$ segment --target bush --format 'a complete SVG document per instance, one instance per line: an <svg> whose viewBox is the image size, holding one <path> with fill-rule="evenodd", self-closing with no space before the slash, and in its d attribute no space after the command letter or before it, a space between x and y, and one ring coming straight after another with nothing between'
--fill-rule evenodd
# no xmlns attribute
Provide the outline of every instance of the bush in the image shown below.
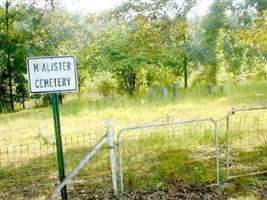
<svg viewBox="0 0 267 200"><path fill-rule="evenodd" d="M90 93L94 93L99 94L106 97L111 96L115 96L117 91L118 84L116 79L112 73L105 71L101 71L103 72L98 72L94 74L95 75L88 79L87 84L88 88L87 92Z"/></svg>

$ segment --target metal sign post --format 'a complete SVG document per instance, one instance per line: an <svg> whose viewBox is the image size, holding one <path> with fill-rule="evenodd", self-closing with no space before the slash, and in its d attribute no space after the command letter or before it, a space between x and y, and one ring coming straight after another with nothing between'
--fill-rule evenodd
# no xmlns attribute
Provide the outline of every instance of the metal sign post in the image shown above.
<svg viewBox="0 0 267 200"><path fill-rule="evenodd" d="M29 78L29 90L32 94L36 94L51 93L52 107L54 123L56 143L57 153L57 163L59 175L60 182L62 182L65 178L64 159L62 143L61 137L60 118L58 102L58 93L62 92L66 92L77 91L78 87L78 80L77 75L76 60L74 56L59 56L55 57L33 57L27 59L27 66ZM68 187L64 186L61 191L61 196L62 200L68 200L67 188Z"/></svg>
<svg viewBox="0 0 267 200"><path fill-rule="evenodd" d="M58 169L60 182L62 182L65 178L64 159L62 144L61 135L60 119L58 101L58 95L57 93L53 93L52 95L51 93L52 105L53 115L55 132L56 144L57 151L57 155ZM67 200L68 198L67 192L67 188L68 187L64 186L61 191L61 197L63 200Z"/></svg>

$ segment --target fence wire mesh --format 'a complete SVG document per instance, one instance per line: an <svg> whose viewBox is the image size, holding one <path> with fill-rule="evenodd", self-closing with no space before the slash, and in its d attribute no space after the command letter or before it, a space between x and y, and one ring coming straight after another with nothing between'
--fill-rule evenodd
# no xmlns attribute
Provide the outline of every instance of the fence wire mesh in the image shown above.
<svg viewBox="0 0 267 200"><path fill-rule="evenodd" d="M216 138L216 133L214 123L210 119L201 121L196 120L191 122L174 124L176 122L147 126L142 126L121 130L118 137L120 169L121 191L135 189L143 189L153 187L160 187L172 179L193 184L201 182L210 183L215 183L216 179Z"/></svg>
<svg viewBox="0 0 267 200"><path fill-rule="evenodd" d="M163 187L172 180L193 184L201 182L207 184L218 182L221 171L229 179L245 175L253 175L257 173L266 172L267 153L267 107L260 108L233 109L227 116L216 121L209 119L198 119L183 123L174 119L171 115L167 115L152 122L120 130L117 138L118 150L118 172L121 192L125 191L155 187ZM0 199L44 199L55 187L59 183L56 162L56 151L53 134L33 133L23 136L23 141L19 136L15 137L16 133L19 135L25 133L26 129L19 130L10 128L5 131L1 131L0 152ZM85 166L67 187L71 199L82 199L94 194L106 195L112 192L108 143L102 148L92 159L89 165ZM70 172L98 141L100 137L108 130L103 126L89 131L80 130L62 137L65 161L66 175ZM215 124L219 124L220 134L216 130Z"/></svg>
<svg viewBox="0 0 267 200"><path fill-rule="evenodd" d="M44 199L55 187L55 185L59 183L58 176L55 145L44 142L42 139L38 139L31 142L18 144L14 143L10 145L1 145L0 150L0 199ZM109 179L110 173L108 148L106 145L105 148L100 150L89 166L85 168L68 188L71 199L75 199L78 193L83 194L90 194L89 188L103 187L106 185L110 186L110 182L103 181ZM90 134L83 134L66 136L62 138L64 153L66 173L67 175L96 143L100 139L95 133L94 135ZM94 187L87 187L90 185L94 185Z"/></svg>
<svg viewBox="0 0 267 200"><path fill-rule="evenodd" d="M90 161L90 163L86 165L72 180L70 184L67 184L69 199L85 199L89 196L96 195L100 196L104 194L108 194L112 193L111 180L111 173L109 155L109 149L108 144L105 144L96 154ZM75 159L76 161L74 166L74 162L72 167L68 167L67 171L69 175L69 173L89 151L87 148L83 155ZM71 165L66 165L69 166Z"/></svg>
<svg viewBox="0 0 267 200"><path fill-rule="evenodd" d="M226 147L226 179L247 175L251 175L255 173L260 173L267 170L266 164L267 158L267 107L263 107L259 108L254 108L234 109L228 114L227 119L227 129L225 137Z"/></svg>

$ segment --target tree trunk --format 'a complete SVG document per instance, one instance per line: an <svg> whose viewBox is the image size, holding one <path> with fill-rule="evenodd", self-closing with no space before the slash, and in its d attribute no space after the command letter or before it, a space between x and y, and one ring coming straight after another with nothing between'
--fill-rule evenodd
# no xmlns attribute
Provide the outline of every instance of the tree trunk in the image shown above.
<svg viewBox="0 0 267 200"><path fill-rule="evenodd" d="M52 9L53 12L55 8L54 1L55 0L50 0L50 4Z"/></svg>
<svg viewBox="0 0 267 200"><path fill-rule="evenodd" d="M184 78L184 88L186 89L188 86L188 69L187 65L188 65L186 52L184 48L184 64L183 62L184 66L183 64ZM184 46L186 42L186 37L184 33L183 38Z"/></svg>
<svg viewBox="0 0 267 200"><path fill-rule="evenodd" d="M13 91L12 86L13 86L12 81L12 76L13 72L11 62L11 56L9 42L9 4L8 0L6 2L6 43L7 59L7 66L8 76L9 84L8 82L9 88L9 97L11 109L13 112L14 108Z"/></svg>
<svg viewBox="0 0 267 200"><path fill-rule="evenodd" d="M131 70L127 72L124 69L122 72L123 77L126 88L130 95L133 95L136 89L136 74L131 68Z"/></svg>
<svg viewBox="0 0 267 200"><path fill-rule="evenodd" d="M188 74L187 69L188 71L187 66L187 57L185 53L184 55L184 88L186 89L188 86Z"/></svg>

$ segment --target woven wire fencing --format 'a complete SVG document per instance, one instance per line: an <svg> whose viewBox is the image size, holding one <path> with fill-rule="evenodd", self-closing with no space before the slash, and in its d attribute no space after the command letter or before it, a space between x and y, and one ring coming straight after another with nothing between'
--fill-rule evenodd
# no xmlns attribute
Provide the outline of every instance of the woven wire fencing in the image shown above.
<svg viewBox="0 0 267 200"><path fill-rule="evenodd" d="M96 154L84 168L73 178L71 183L67 185L69 199L87 199L85 198L94 194L102 195L103 192L108 193L112 193L111 180L109 150L108 144L105 144ZM72 145L65 147L65 157L66 175L68 175L84 157L84 156L88 154L98 141L101 138L99 137L95 138L89 138L89 145L77 145L77 147L73 147ZM54 189L53 188L50 192ZM84 142L84 140L81 141Z"/></svg>
<svg viewBox="0 0 267 200"><path fill-rule="evenodd" d="M119 149L118 156L120 172L120 186L121 192L137 189L145 189L153 187L161 187L170 181L175 180L192 184L201 182L209 184L216 182L219 177L219 169L217 168L218 160L216 160L216 148L218 140L218 135L214 121L210 119L195 120L184 122L175 122L153 125L148 125L133 127L119 131L118 140L118 145Z"/></svg>
<svg viewBox="0 0 267 200"><path fill-rule="evenodd" d="M163 187L173 180L190 184L201 183L206 184L219 183L220 176L225 174L227 179L245 175L252 175L266 171L267 153L267 108L234 109L225 117L215 121L211 119L200 119L185 121L178 121L169 114L149 123L123 129L117 132L117 156L118 181L121 192L139 189L145 189L153 187ZM20 141L18 136L12 144L7 137L0 145L0 199L44 199L55 187L59 183L56 163L56 150L53 137L41 133L32 139ZM93 194L99 194L100 197L112 193L109 156L109 148L107 144L91 160L89 165L86 165L67 187L70 199L85 199ZM76 133L63 136L62 140L65 160L66 175L75 167L106 132L106 128L103 126L96 129L80 131Z"/></svg>
<svg viewBox="0 0 267 200"><path fill-rule="evenodd" d="M229 179L241 176L252 175L259 173L266 172L267 170L266 164L267 160L267 107L260 107L258 108L252 108L234 109L227 115L226 132L225 136L226 150L226 178Z"/></svg>
<svg viewBox="0 0 267 200"><path fill-rule="evenodd" d="M53 139L49 138L51 142L47 142L47 138L40 138L30 141L24 141L18 144L17 143L1 145L0 150L0 199L44 199L55 187L59 183L56 156L56 148ZM68 187L70 199L74 199L82 194L87 195L92 193L92 188L97 188L106 189L106 191L110 191L110 173L108 147L105 147L99 151L90 164L83 169ZM96 133L79 134L79 135L72 134L69 136L63 136L62 139L65 162L65 171L67 175L91 149L106 131L105 127L99 130L103 134L98 136Z"/></svg>
<svg viewBox="0 0 267 200"><path fill-rule="evenodd" d="M5 127L0 133L0 199L44 199L55 187L59 182L56 157L56 149L53 130L36 129L9 127ZM108 145L104 145L91 160L89 165L85 166L67 187L70 199L79 199L92 194L108 194L112 192L111 181L109 155L109 149ZM62 134L62 141L64 153L65 167L66 176L69 173L98 141L103 134L107 131L105 125L101 123L98 127L92 128L89 131L81 128L72 133ZM168 120L170 118L168 114L154 120L156 122Z"/></svg>

